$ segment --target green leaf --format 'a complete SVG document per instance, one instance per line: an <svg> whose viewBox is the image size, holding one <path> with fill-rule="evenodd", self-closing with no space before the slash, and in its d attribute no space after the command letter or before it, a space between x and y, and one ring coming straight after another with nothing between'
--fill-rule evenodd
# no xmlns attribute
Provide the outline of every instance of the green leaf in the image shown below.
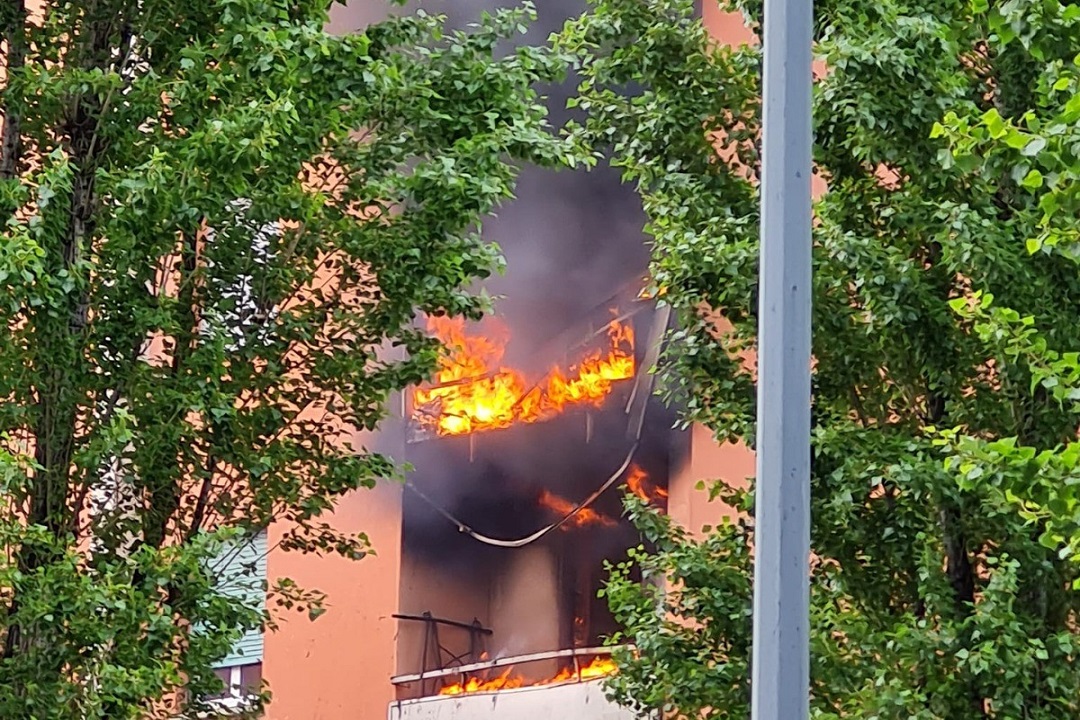
<svg viewBox="0 0 1080 720"><path fill-rule="evenodd" d="M1043 184L1043 175L1038 169L1032 169L1025 175L1020 184L1025 188L1033 190L1040 188Z"/></svg>
<svg viewBox="0 0 1080 720"><path fill-rule="evenodd" d="M1004 137L1009 129L1007 123L997 110L992 108L983 115L982 120L989 132L991 138L996 139Z"/></svg>
<svg viewBox="0 0 1080 720"><path fill-rule="evenodd" d="M1033 157L1038 155L1046 146L1046 139L1040 136L1027 136L1027 141L1022 150L1021 154L1027 157Z"/></svg>

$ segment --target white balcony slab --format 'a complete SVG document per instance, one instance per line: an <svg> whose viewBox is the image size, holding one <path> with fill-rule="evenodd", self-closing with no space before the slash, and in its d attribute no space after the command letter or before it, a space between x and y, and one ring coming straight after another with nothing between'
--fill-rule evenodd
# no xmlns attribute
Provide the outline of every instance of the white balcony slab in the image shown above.
<svg viewBox="0 0 1080 720"><path fill-rule="evenodd" d="M438 696L398 702L391 704L388 715L389 720L639 720L633 713L610 702L604 696L601 680L586 682L530 687L487 693L476 693L454 696Z"/></svg>

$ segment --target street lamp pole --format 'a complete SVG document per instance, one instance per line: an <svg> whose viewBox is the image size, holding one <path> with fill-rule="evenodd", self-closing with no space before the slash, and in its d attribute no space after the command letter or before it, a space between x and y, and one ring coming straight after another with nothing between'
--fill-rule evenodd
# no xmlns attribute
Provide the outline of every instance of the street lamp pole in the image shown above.
<svg viewBox="0 0 1080 720"><path fill-rule="evenodd" d="M765 0L763 41L764 61L759 292L757 450L755 510L755 565L752 666L752 720L807 720L809 700L809 526L811 279L811 178L812 0Z"/></svg>

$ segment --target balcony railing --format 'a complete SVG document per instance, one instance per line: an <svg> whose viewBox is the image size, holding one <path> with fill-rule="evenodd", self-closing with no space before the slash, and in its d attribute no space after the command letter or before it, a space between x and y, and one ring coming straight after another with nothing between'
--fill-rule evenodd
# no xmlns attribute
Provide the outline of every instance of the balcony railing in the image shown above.
<svg viewBox="0 0 1080 720"><path fill-rule="evenodd" d="M580 674L582 667L580 659L584 657L591 658L609 656L615 651L629 646L595 647L567 649L506 657L447 668L412 674L399 675L391 678L391 682L396 685L403 685L435 679L454 678L462 681L469 676L496 669L564 658L569 658L573 662L576 679L581 680Z"/></svg>

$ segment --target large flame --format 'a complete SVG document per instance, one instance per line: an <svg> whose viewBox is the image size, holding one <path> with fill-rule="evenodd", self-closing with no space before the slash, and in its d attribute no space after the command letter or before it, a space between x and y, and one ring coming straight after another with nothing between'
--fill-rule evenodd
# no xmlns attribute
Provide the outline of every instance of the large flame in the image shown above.
<svg viewBox="0 0 1080 720"><path fill-rule="evenodd" d="M524 685L524 679L513 675L513 667L510 667L495 679L483 680L475 676L469 678L463 683L457 683L444 687L439 691L439 695L456 695L480 692L489 692L520 687Z"/></svg>
<svg viewBox="0 0 1080 720"><path fill-rule="evenodd" d="M576 670L572 667L562 668L551 680L545 681L539 684L552 684L566 682L580 678L582 681L594 679L614 674L618 670L615 662L609 657L597 657L588 664Z"/></svg>
<svg viewBox="0 0 1080 720"><path fill-rule="evenodd" d="M654 485L648 477L644 470L635 464L631 466L626 482L627 488L645 502L660 504L668 498L668 492L664 488Z"/></svg>
<svg viewBox="0 0 1080 720"><path fill-rule="evenodd" d="M489 692L522 687L526 685L523 678L513 674L514 667L510 667L496 678L486 680L473 676L463 682L445 686L439 691L439 695L457 695L482 692ZM615 662L609 657L597 657L587 664L576 669L572 667L564 667L553 677L530 684L539 686L569 682L577 680L585 681L599 678L614 674L618 670Z"/></svg>
<svg viewBox="0 0 1080 720"><path fill-rule="evenodd" d="M553 511L560 516L570 516L566 523L562 524L563 529L593 525L597 525L601 527L612 527L618 524L615 520L588 507L584 507L572 516L569 515L577 505L549 491L545 488L540 495L539 502L541 506Z"/></svg>
<svg viewBox="0 0 1080 720"><path fill-rule="evenodd" d="M500 366L508 338L503 331L487 337L468 333L462 318L431 317L428 321L428 329L447 346L449 352L441 358L434 385L414 390L414 402L420 421L434 426L439 435L454 435L507 427L518 422L532 423L549 418L571 405L600 405L611 391L613 383L633 377L635 371L633 329L615 320L607 328L608 349L595 351L567 370L556 367L537 383L530 385L520 371Z"/></svg>

